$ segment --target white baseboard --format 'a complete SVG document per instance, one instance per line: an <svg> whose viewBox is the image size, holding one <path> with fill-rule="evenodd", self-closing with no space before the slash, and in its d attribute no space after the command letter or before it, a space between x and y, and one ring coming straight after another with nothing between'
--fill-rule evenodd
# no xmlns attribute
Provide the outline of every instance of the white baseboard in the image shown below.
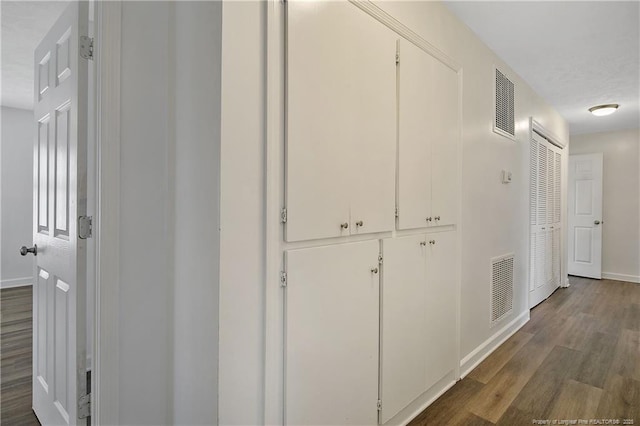
<svg viewBox="0 0 640 426"><path fill-rule="evenodd" d="M492 353L510 337L529 321L530 317L530 311L527 309L516 318L509 323L480 345L473 351L463 358L460 363L461 378L463 378L467 375L478 365Z"/></svg>
<svg viewBox="0 0 640 426"><path fill-rule="evenodd" d="M605 279L620 281L630 282L635 283L640 283L640 276L631 275L614 273L610 272L602 272L602 278Z"/></svg>
<svg viewBox="0 0 640 426"><path fill-rule="evenodd" d="M33 277L29 276L29 277L16 278L12 279L8 279L0 280L0 289L19 287L24 286L31 286L32 284Z"/></svg>

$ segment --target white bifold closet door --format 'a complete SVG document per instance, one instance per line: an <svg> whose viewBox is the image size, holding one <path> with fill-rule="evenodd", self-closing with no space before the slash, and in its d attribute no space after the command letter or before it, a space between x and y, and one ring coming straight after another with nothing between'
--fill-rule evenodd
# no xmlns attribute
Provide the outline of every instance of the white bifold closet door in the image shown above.
<svg viewBox="0 0 640 426"><path fill-rule="evenodd" d="M561 277L561 187L562 165L562 150L534 131L530 144L530 280L529 288L530 292L529 303L530 307L535 306L549 296L560 285Z"/></svg>
<svg viewBox="0 0 640 426"><path fill-rule="evenodd" d="M395 224L396 68L395 60L397 36L389 29L348 2L287 2L286 163L286 204L287 210L286 241L298 241L394 230Z"/></svg>
<svg viewBox="0 0 640 426"><path fill-rule="evenodd" d="M377 423L379 331L379 240L286 251L287 278L285 320L285 425L372 425Z"/></svg>

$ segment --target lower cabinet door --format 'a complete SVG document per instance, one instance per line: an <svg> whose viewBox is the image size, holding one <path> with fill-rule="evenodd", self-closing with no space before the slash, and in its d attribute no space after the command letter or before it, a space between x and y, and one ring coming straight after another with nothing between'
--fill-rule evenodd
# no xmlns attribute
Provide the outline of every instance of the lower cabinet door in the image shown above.
<svg viewBox="0 0 640 426"><path fill-rule="evenodd" d="M427 316L427 330L425 334L427 338L427 357L426 374L427 388L431 387L449 373L455 369L457 340L456 325L457 309L456 284L457 280L456 263L456 232L443 232L427 235L427 282L425 311Z"/></svg>
<svg viewBox="0 0 640 426"><path fill-rule="evenodd" d="M287 280L285 310L285 423L289 425L377 425L379 349L379 240L286 251Z"/></svg>
<svg viewBox="0 0 640 426"><path fill-rule="evenodd" d="M381 309L381 396L382 403L381 423L385 423L420 395L427 390L427 346L433 344L427 336L427 289L426 270L427 242L424 234L383 240L383 269Z"/></svg>

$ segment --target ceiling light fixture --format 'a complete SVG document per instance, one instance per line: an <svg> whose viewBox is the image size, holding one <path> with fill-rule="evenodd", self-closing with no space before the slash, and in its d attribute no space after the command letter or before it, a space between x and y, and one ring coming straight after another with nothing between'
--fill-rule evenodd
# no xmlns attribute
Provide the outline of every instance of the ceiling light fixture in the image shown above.
<svg viewBox="0 0 640 426"><path fill-rule="evenodd" d="M609 115L613 113L618 109L619 105L617 104L607 104L603 105L600 105L589 108L589 110L593 115L598 116L604 116Z"/></svg>

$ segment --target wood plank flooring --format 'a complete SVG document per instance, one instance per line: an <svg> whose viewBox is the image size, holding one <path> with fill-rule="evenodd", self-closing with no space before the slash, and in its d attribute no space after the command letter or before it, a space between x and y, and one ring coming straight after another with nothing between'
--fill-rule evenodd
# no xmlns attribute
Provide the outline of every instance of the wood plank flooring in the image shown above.
<svg viewBox="0 0 640 426"><path fill-rule="evenodd" d="M0 290L0 424L22 426L40 425L31 408L32 382L32 286Z"/></svg>
<svg viewBox="0 0 640 426"><path fill-rule="evenodd" d="M458 383L415 419L410 425L531 425L533 420L616 419L633 419L635 425L640 425L640 285L606 280L600 281L571 277L571 287L559 290L531 312L531 320L465 378ZM0 365L0 423L10 425L40 425L31 409L32 292L30 287L0 290L1 340Z"/></svg>
<svg viewBox="0 0 640 426"><path fill-rule="evenodd" d="M549 298L531 311L531 320L469 374L413 420L409 425L531 425L536 420L588 420L616 419L619 423L640 425L640 284L570 277L571 286L566 289L559 289Z"/></svg>

